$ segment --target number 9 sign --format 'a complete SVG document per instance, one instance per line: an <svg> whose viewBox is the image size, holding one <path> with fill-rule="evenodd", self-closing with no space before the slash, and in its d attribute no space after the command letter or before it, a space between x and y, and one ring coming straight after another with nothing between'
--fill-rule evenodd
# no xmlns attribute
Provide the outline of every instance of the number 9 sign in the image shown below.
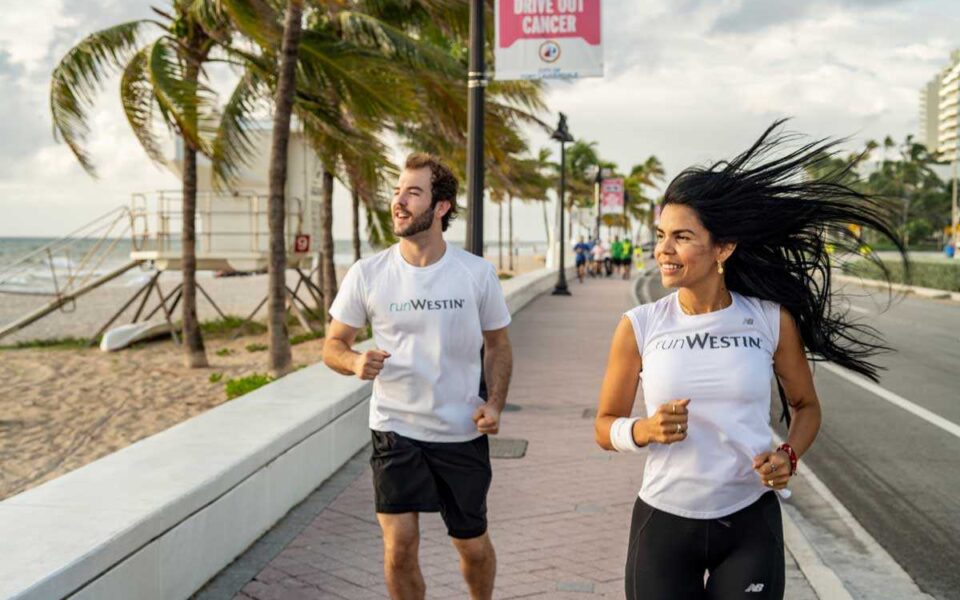
<svg viewBox="0 0 960 600"><path fill-rule="evenodd" d="M310 236L307 234L296 234L294 244L294 249L296 253L304 253L309 252L310 246Z"/></svg>

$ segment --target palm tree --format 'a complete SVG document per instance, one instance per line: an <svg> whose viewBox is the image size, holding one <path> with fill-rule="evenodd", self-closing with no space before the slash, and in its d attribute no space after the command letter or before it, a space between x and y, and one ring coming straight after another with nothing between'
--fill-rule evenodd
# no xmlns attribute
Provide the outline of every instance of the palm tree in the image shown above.
<svg viewBox="0 0 960 600"><path fill-rule="evenodd" d="M632 167L629 176L625 178L625 187L629 192L630 201L626 206L626 211L628 215L642 222L646 223L650 230L651 240L654 236L653 210L654 200L652 194L647 193L646 188L653 190L659 189L659 183L665 179L665 171L661 162L656 156L651 155L643 162Z"/></svg>
<svg viewBox="0 0 960 600"><path fill-rule="evenodd" d="M287 295L286 284L286 242L285 229L286 213L285 190L287 175L287 156L293 100L296 87L295 72L297 66L302 23L303 0L288 0L282 38L279 76L276 89L269 178L269 220L270 242L268 310L268 327L270 342L270 369L276 374L282 374L289 370L292 363L292 352L285 320Z"/></svg>
<svg viewBox="0 0 960 600"><path fill-rule="evenodd" d="M92 159L84 147L89 130L87 115L105 79L114 72L121 71L120 92L122 105L133 132L149 157L157 163L166 163L155 129L155 118L159 114L165 126L183 140L184 154L182 169L182 319L186 366L205 367L207 362L196 310L196 287L195 222L197 183L196 153L211 154L210 135L216 123L215 96L204 82L203 65L217 49L229 51L230 37L226 20L204 0L172 0L170 12L154 9L160 20L146 19L124 23L90 34L67 52L52 73L50 99L55 136L64 141L87 172L96 177ZM148 43L140 43L149 28L160 34Z"/></svg>
<svg viewBox="0 0 960 600"><path fill-rule="evenodd" d="M327 311L336 293L332 228L334 178L346 179L368 208L368 229L383 240L384 220L378 198L383 169L377 168L389 164L386 146L380 142L377 133L386 119L401 117L412 104L412 95L403 84L402 70L417 67L441 73L452 71L449 58L369 16L351 11L346 4L318 3L306 11L307 22L290 65L296 67L292 85L284 91L290 101L290 111L298 117L308 141L322 160L321 227L321 284L324 304ZM280 15L267 0L224 0L224 4L237 28L257 44L260 54L247 53L248 71L255 74L247 91L249 98L261 94L260 85L276 90L279 114L280 86L275 75L278 45L287 43L289 27L280 25ZM248 120L251 103L239 101L227 112L232 118L222 131L224 136L241 131ZM282 222L271 227L272 246L283 246ZM284 313L281 301L271 303L271 321L281 322ZM303 0L287 4L287 20L303 8ZM271 365L274 370L284 370L284 351L280 349L275 353L280 362ZM286 153L274 151L273 162L286 162ZM283 45L282 66L288 55L288 47ZM278 336L274 344L282 346L286 336ZM277 122L276 127L290 128Z"/></svg>

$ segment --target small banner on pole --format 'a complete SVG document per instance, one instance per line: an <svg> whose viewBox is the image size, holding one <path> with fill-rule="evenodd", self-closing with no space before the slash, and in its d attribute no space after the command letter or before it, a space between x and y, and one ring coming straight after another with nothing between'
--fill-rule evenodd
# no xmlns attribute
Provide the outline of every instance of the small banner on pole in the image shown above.
<svg viewBox="0 0 960 600"><path fill-rule="evenodd" d="M603 76L603 53L602 49L600 0L495 0L496 40L495 45L495 80L547 79L572 79Z"/></svg>
<svg viewBox="0 0 960 600"><path fill-rule="evenodd" d="M622 178L611 178L602 180L601 189L601 215L614 214L622 215L624 211L624 182Z"/></svg>

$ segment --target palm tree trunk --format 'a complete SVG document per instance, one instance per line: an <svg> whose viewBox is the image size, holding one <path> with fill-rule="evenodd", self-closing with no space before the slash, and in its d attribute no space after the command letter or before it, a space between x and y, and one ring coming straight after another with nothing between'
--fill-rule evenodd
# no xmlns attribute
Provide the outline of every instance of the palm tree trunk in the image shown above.
<svg viewBox="0 0 960 600"><path fill-rule="evenodd" d="M503 233L503 204L502 200L497 204L498 208L498 267L501 272L503 269L503 239L502 241Z"/></svg>
<svg viewBox="0 0 960 600"><path fill-rule="evenodd" d="M334 176L332 172L324 168L322 179L322 193L320 215L321 241L321 268L322 290L326 313L329 320L329 310L337 292L337 283L334 259L334 243L332 230L333 222L333 200Z"/></svg>
<svg viewBox="0 0 960 600"><path fill-rule="evenodd" d="M192 368L203 368L208 366L203 340L200 330L197 312L195 232L196 204L197 190L196 149L191 141L184 139L184 159L182 207L182 310L183 334L186 366Z"/></svg>
<svg viewBox="0 0 960 600"><path fill-rule="evenodd" d="M352 194L352 234L353 238L354 258L355 262L361 260L361 246L359 221L360 207L360 195L355 187Z"/></svg>
<svg viewBox="0 0 960 600"><path fill-rule="evenodd" d="M285 189L287 174L287 158L291 116L295 89L295 73L301 29L303 0L290 0L287 7L282 44L280 70L275 104L269 177L269 192L268 223L270 234L268 313L268 328L270 343L270 369L276 375L287 373L292 363L292 357L286 321L286 250L285 227Z"/></svg>
<svg viewBox="0 0 960 600"><path fill-rule="evenodd" d="M196 290L196 237L195 230L197 187L197 149L193 141L183 135L184 145L182 192L182 308L183 333L186 366L190 368L203 368L208 366L197 313ZM199 75L199 63L192 60L187 64L185 75L187 82L196 83ZM198 54L195 41L191 39L190 58L195 59ZM196 111L186 117L196 123Z"/></svg>
<svg viewBox="0 0 960 600"><path fill-rule="evenodd" d="M514 238L513 233L513 223L512 200L512 196L508 196L508 238L509 260L509 270L512 274L514 270L514 247L513 242Z"/></svg>

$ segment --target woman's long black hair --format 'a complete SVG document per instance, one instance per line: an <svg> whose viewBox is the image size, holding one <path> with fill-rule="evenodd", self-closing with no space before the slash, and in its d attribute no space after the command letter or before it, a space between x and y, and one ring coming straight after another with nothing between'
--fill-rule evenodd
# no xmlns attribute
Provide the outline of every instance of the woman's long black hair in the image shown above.
<svg viewBox="0 0 960 600"><path fill-rule="evenodd" d="M724 265L726 284L729 290L781 304L793 316L811 359L830 361L877 381L879 367L869 359L880 352L888 350L875 328L849 320L847 310L835 300L831 285L831 261L826 244L835 244L837 257L848 251L857 255L864 242L847 228L851 223L876 232L894 244L907 268L907 253L893 225L893 212L876 199L849 186L855 161L835 170L828 169L842 140L821 139L797 145L800 135L782 133L783 120L775 121L748 150L732 160L684 170L668 185L662 205L677 204L693 208L715 243L736 242L736 249ZM888 274L880 259L871 252L866 257ZM791 421L782 388L780 393L788 426ZM819 171L826 171L826 175L810 176Z"/></svg>

